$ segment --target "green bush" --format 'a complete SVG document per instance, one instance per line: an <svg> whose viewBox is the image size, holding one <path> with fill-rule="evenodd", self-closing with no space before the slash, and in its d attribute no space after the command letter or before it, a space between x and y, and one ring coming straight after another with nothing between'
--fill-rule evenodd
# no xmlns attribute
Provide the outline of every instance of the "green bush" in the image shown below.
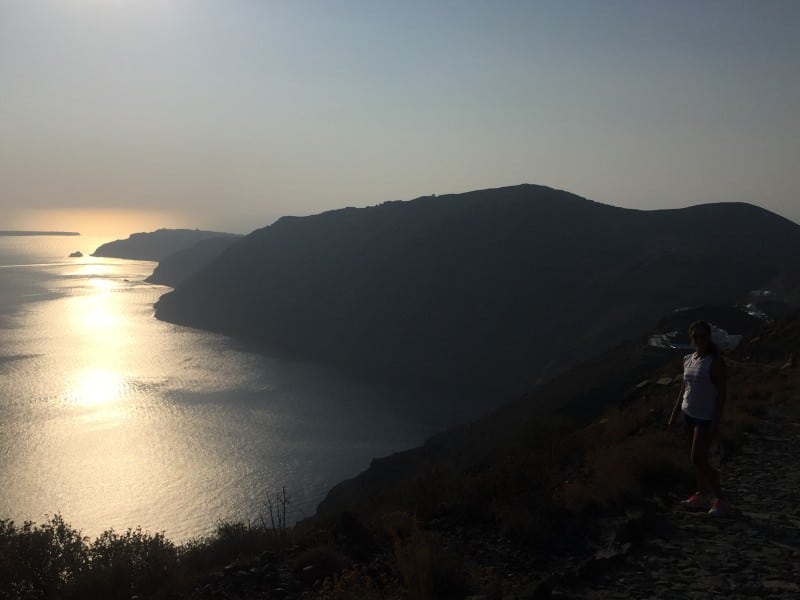
<svg viewBox="0 0 800 600"><path fill-rule="evenodd" d="M174 574L178 565L178 549L161 534L149 534L138 529L119 534L111 530L105 532L92 542L63 520L59 514L44 523L25 522L20 526L9 520L0 520L0 597L12 599L19 598L129 598L133 594L150 595L163 586Z"/></svg>
<svg viewBox="0 0 800 600"><path fill-rule="evenodd" d="M86 539L64 522L60 515L55 515L48 522L38 525L32 522L24 522L21 527L9 520L0 520L0 598L47 598L62 595L65 586L75 581L84 575L89 567L89 556Z"/></svg>
<svg viewBox="0 0 800 600"><path fill-rule="evenodd" d="M104 532L88 547L89 563L89 571L75 583L75 590L77 597L129 598L133 595L141 595L148 596L163 588L173 577L178 567L178 552L174 544L165 538L163 533L149 534L137 529L129 530L120 535L112 530Z"/></svg>

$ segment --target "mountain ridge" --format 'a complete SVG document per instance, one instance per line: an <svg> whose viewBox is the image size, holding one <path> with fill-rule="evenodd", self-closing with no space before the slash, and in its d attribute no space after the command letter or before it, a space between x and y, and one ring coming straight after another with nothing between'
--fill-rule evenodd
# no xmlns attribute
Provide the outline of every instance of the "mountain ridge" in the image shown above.
<svg viewBox="0 0 800 600"><path fill-rule="evenodd" d="M748 203L725 203L648 211L611 206L546 186L525 185L388 202L365 208L343 208L306 217L285 217L244 237L156 304L157 318L244 338L274 352L325 363L359 376L479 398L490 391L503 398L524 391L547 376L650 327L652 317L676 306L706 303L731 304L753 287L797 288L800 265L800 225Z"/></svg>

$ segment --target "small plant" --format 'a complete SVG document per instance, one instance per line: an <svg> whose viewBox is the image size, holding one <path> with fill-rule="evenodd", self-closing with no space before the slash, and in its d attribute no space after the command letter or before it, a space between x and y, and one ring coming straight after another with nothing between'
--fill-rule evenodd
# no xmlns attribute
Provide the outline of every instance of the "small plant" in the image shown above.
<svg viewBox="0 0 800 600"><path fill-rule="evenodd" d="M468 573L463 563L463 558L444 548L438 536L421 528L416 518L409 516L409 521L395 531L393 539L395 566L407 588L411 598L422 600L465 598L469 591Z"/></svg>
<svg viewBox="0 0 800 600"><path fill-rule="evenodd" d="M291 499L287 494L285 485L280 492L276 492L273 496L267 495L266 504L268 511L270 526L271 530L276 533L283 533L287 528L287 506L291 503ZM262 515L262 523L266 528L266 524Z"/></svg>

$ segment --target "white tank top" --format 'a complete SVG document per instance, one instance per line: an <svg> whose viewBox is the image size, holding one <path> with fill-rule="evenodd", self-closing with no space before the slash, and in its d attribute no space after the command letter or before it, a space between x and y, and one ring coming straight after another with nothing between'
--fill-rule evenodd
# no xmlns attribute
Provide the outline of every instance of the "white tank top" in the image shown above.
<svg viewBox="0 0 800 600"><path fill-rule="evenodd" d="M684 356L684 371L683 375L685 386L682 403L682 410L691 417L710 420L714 418L716 411L716 402L717 390L710 377L710 368L714 358L714 354L698 357L693 353Z"/></svg>

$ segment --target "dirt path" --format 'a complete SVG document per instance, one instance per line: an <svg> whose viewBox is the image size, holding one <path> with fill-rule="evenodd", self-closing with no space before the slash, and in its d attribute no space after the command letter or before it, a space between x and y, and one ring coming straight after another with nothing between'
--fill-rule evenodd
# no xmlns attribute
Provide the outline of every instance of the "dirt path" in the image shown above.
<svg viewBox="0 0 800 600"><path fill-rule="evenodd" d="M721 463L721 470L732 509L727 517L713 518L702 512L691 512L680 506L677 494L664 503L656 516L656 527L647 527L642 535L622 553L608 549L614 559L603 568L580 578L563 580L552 588L552 597L633 600L654 598L675 599L725 598L731 600L750 598L782 598L795 600L800 598L800 416L795 410L790 417L786 410L773 409L764 419L756 432L749 434L741 450Z"/></svg>

